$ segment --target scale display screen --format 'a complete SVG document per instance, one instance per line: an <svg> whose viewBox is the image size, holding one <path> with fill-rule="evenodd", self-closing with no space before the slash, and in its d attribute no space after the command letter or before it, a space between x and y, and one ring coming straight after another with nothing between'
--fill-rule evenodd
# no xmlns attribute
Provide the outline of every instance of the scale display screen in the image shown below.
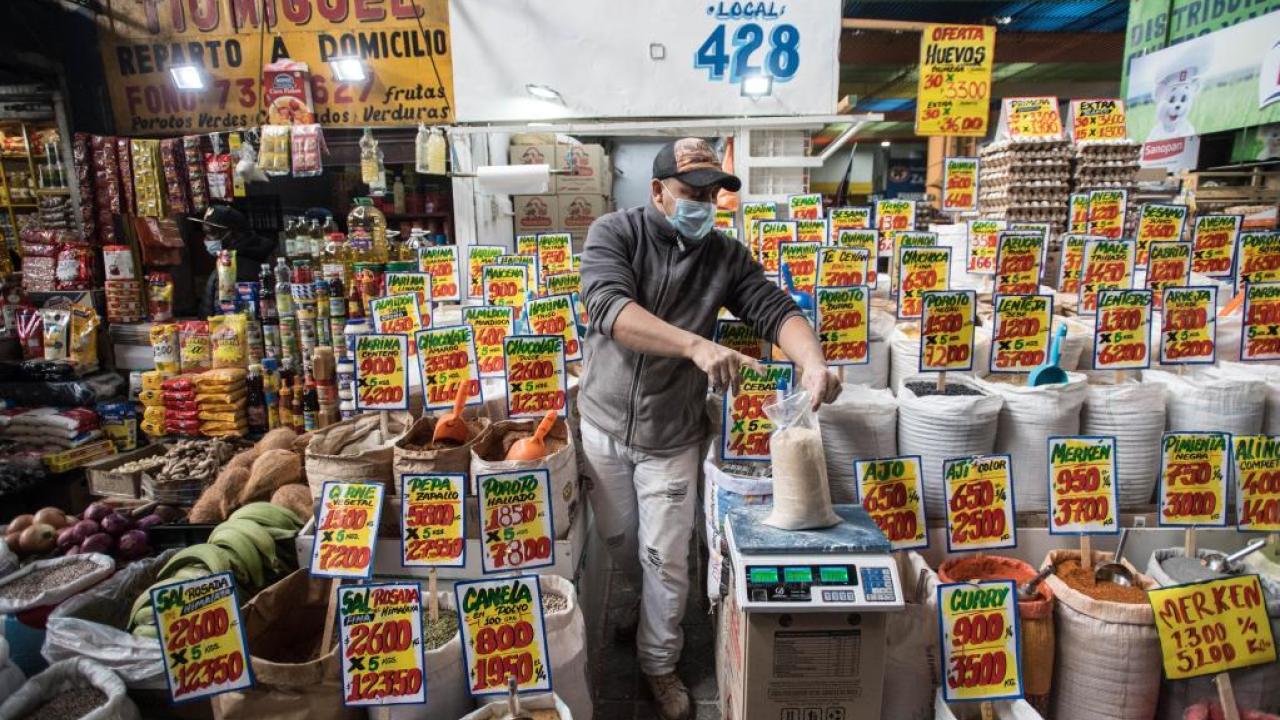
<svg viewBox="0 0 1280 720"><path fill-rule="evenodd" d="M795 567L787 566L783 568L784 580L788 583L812 583L812 573L810 567Z"/></svg>
<svg viewBox="0 0 1280 720"><path fill-rule="evenodd" d="M777 565L750 565L746 567L747 592L749 600L757 602L808 602L817 597L814 593L817 587L851 587L859 584L857 567L850 565L817 565L801 564L793 565L781 564ZM851 602L854 595L852 591L847 591Z"/></svg>
<svg viewBox="0 0 1280 720"><path fill-rule="evenodd" d="M849 575L848 568L836 566L819 566L819 577L821 582L825 584L834 584L845 585L849 584Z"/></svg>
<svg viewBox="0 0 1280 720"><path fill-rule="evenodd" d="M749 582L752 584L777 584L779 581L777 568L771 567L751 567L749 571Z"/></svg>

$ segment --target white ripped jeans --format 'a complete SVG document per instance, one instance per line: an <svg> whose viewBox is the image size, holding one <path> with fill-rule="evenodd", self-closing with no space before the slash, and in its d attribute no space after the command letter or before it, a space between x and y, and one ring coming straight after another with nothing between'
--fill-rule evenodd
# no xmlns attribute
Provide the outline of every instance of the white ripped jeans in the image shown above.
<svg viewBox="0 0 1280 720"><path fill-rule="evenodd" d="M698 441L674 450L673 454L660 456L629 448L583 419L581 433L588 474L595 484L589 495L598 530L615 564L641 593L641 609L636 640L638 660L642 671L649 676L674 672L683 646L682 619L690 587L688 557L694 522L704 444Z"/></svg>

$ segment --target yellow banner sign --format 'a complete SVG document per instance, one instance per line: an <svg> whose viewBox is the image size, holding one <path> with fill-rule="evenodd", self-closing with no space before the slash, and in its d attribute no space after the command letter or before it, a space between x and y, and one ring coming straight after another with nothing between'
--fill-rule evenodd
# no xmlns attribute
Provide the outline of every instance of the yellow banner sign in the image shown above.
<svg viewBox="0 0 1280 720"><path fill-rule="evenodd" d="M316 523L316 532L309 572L314 577L353 578L370 578L373 573L373 557L383 500L384 486L381 482L361 483L325 482L322 487L320 510Z"/></svg>
<svg viewBox="0 0 1280 720"><path fill-rule="evenodd" d="M1242 345L1240 355L1241 361L1266 361L1280 359L1280 282L1265 282L1246 285L1245 292Z"/></svg>
<svg viewBox="0 0 1280 720"><path fill-rule="evenodd" d="M825 246L818 249L818 269L816 285L822 287L847 287L868 284L868 276L870 269L870 258L874 252L874 231L868 231L872 233L870 247Z"/></svg>
<svg viewBox="0 0 1280 720"><path fill-rule="evenodd" d="M472 327L465 325L445 326L421 331L415 335L425 399L425 410L451 408L462 384L467 384L466 405L483 404L482 387L480 383Z"/></svg>
<svg viewBox="0 0 1280 720"><path fill-rule="evenodd" d="M1150 363L1150 341L1152 314L1152 292L1145 290L1104 290L1099 293L1097 314L1095 319L1093 370L1130 370L1147 368Z"/></svg>
<svg viewBox="0 0 1280 720"><path fill-rule="evenodd" d="M504 354L507 373L507 415L512 418L541 417L548 411L555 410L560 417L566 417L567 398L566 367L563 336L538 335L534 336L514 336L504 339Z"/></svg>
<svg viewBox="0 0 1280 720"><path fill-rule="evenodd" d="M465 533L466 516L465 501L467 478L466 473L435 473L431 474L404 474L400 485L402 542L402 564L407 567L461 567L465 565L466 550Z"/></svg>
<svg viewBox="0 0 1280 720"><path fill-rule="evenodd" d="M789 363L762 363L765 373L762 377L748 366L741 369L742 378L736 393L730 388L724 391L723 412L720 441L721 457L726 460L767 461L771 460L770 447L770 437L774 429L774 424L764 413L763 406L776 398L780 383L784 381L790 386L794 380L793 366Z"/></svg>
<svg viewBox="0 0 1280 720"><path fill-rule="evenodd" d="M1220 432L1166 432L1162 439L1158 497L1159 509L1158 523L1163 526L1225 526L1227 489L1229 434Z"/></svg>
<svg viewBox="0 0 1280 720"><path fill-rule="evenodd" d="M854 465L860 502L891 544L893 550L905 550L928 547L922 485L922 474L918 455L870 460L855 460Z"/></svg>
<svg viewBox="0 0 1280 720"><path fill-rule="evenodd" d="M1240 215L1201 215L1196 218L1192 235L1193 253L1192 272L1210 277L1217 278L1230 277L1234 271L1235 252L1242 219Z"/></svg>
<svg viewBox="0 0 1280 720"><path fill-rule="evenodd" d="M905 319L920 318L923 307L922 300L924 293L945 290L949 287L950 248L942 247L901 247L898 252L898 285L901 291L898 296L898 317Z"/></svg>
<svg viewBox="0 0 1280 720"><path fill-rule="evenodd" d="M475 341L477 363L480 377L502 377L505 373L505 365L503 355L503 340L514 332L514 308L507 306L466 306L462 308L464 322L472 328Z"/></svg>
<svg viewBox="0 0 1280 720"><path fill-rule="evenodd" d="M788 200L789 220L809 220L823 218L822 194L817 193L790 195Z"/></svg>
<svg viewBox="0 0 1280 720"><path fill-rule="evenodd" d="M1075 143L1102 140L1123 140L1126 136L1126 119L1124 102L1116 98L1097 98L1095 99L1077 99L1070 102L1069 110L1072 127L1072 138Z"/></svg>
<svg viewBox="0 0 1280 720"><path fill-rule="evenodd" d="M482 568L485 573L506 572L554 565L554 531L551 505L549 472L545 467L480 475L476 477L484 550Z"/></svg>
<svg viewBox="0 0 1280 720"><path fill-rule="evenodd" d="M1156 309L1163 308L1163 295L1166 288L1186 286L1190 281L1192 254L1192 247L1190 243L1174 241L1151 243L1148 247L1148 268L1145 281L1146 289L1153 291L1153 302Z"/></svg>
<svg viewBox="0 0 1280 720"><path fill-rule="evenodd" d="M992 581L943 584L938 587L938 608L945 676L942 695L946 701L979 701L1020 698L1023 694L1020 660L1020 632L1016 584L1012 581Z"/></svg>
<svg viewBox="0 0 1280 720"><path fill-rule="evenodd" d="M456 245L422 247L419 251L419 269L430 276L432 289L431 298L434 302L461 301L460 275L458 264L458 253Z"/></svg>
<svg viewBox="0 0 1280 720"><path fill-rule="evenodd" d="M1149 245L1155 242L1176 242L1181 240L1188 212L1187 206L1178 204L1163 204L1147 203L1139 207L1139 220L1136 232L1137 252L1137 267L1146 267Z"/></svg>
<svg viewBox="0 0 1280 720"><path fill-rule="evenodd" d="M866 274L863 283L873 288L877 287L878 275L876 268L879 250L879 232L873 229L860 229L856 230L841 230L834 245L841 248L860 249L866 252L867 256ZM819 284L842 284L837 282L824 283L820 280ZM822 272L820 263L820 273Z"/></svg>
<svg viewBox="0 0 1280 720"><path fill-rule="evenodd" d="M1127 211L1127 191L1122 189L1112 189L1108 190L1094 190L1089 193L1089 233L1112 240L1119 240L1124 234Z"/></svg>
<svg viewBox="0 0 1280 720"><path fill-rule="evenodd" d="M759 336L751 325L742 321L726 319L717 319L714 337L715 342L749 357L759 360L763 360L769 358L769 343Z"/></svg>
<svg viewBox="0 0 1280 720"><path fill-rule="evenodd" d="M976 307L976 293L972 291L936 291L924 293L921 326L921 344L919 366L920 372L951 371L967 371L972 369Z"/></svg>
<svg viewBox="0 0 1280 720"><path fill-rule="evenodd" d="M1045 240L1039 233L1003 232L999 234L994 288L994 294L1033 294L1038 291Z"/></svg>
<svg viewBox="0 0 1280 720"><path fill-rule="evenodd" d="M821 246L811 242L784 242L779 247L779 257L780 265L789 271L795 291L812 294L815 286L817 277L818 251Z"/></svg>
<svg viewBox="0 0 1280 720"><path fill-rule="evenodd" d="M459 612L464 660L468 675L469 691L473 696L506 695L508 688L508 677L516 677L518 692L550 691L552 687L539 580L537 575L522 575L515 577L455 584L455 593Z"/></svg>
<svg viewBox="0 0 1280 720"><path fill-rule="evenodd" d="M996 30L994 26L948 25L926 25L921 37L915 134L923 136L985 136L988 124L991 81Z"/></svg>
<svg viewBox="0 0 1280 720"><path fill-rule="evenodd" d="M1244 532L1280 532L1280 438L1261 435L1233 436L1233 450L1232 454L1234 475L1237 486L1237 528Z"/></svg>
<svg viewBox="0 0 1280 720"><path fill-rule="evenodd" d="M1213 364L1216 354L1216 287L1171 287L1164 290L1164 304L1161 332L1161 364Z"/></svg>
<svg viewBox="0 0 1280 720"><path fill-rule="evenodd" d="M1267 232L1242 232L1239 237L1237 287L1238 291L1249 284L1280 281L1280 232L1271 231Z"/></svg>
<svg viewBox="0 0 1280 720"><path fill-rule="evenodd" d="M1028 294L1024 295L997 295L993 298L992 349L990 360L990 371L994 373L1010 373L1029 372L1047 362L1052 321L1053 296L1049 295Z"/></svg>
<svg viewBox="0 0 1280 720"><path fill-rule="evenodd" d="M949 459L943 463L945 497L947 501L946 517L948 552L979 550L1016 546L1011 477L1011 461L1008 455L1001 454Z"/></svg>
<svg viewBox="0 0 1280 720"><path fill-rule="evenodd" d="M867 206L832 208L828 215L830 240L834 242L840 235L841 231L871 229L871 207Z"/></svg>
<svg viewBox="0 0 1280 720"><path fill-rule="evenodd" d="M1098 304L1098 293L1104 290L1119 290L1130 289L1133 283L1135 247L1133 241L1094 240L1089 239L1085 241L1083 267L1081 273L1079 308L1084 314L1096 312Z"/></svg>
<svg viewBox="0 0 1280 720"><path fill-rule="evenodd" d="M818 333L827 365L858 365L868 363L870 294L866 286L849 287L817 287L816 294Z"/></svg>
<svg viewBox="0 0 1280 720"><path fill-rule="evenodd" d="M1063 131L1056 97L1022 97L1018 98L1003 98L1001 124L1009 139L1015 140L1057 139L1062 137Z"/></svg>
<svg viewBox="0 0 1280 720"><path fill-rule="evenodd" d="M1006 221L998 220L974 219L967 222L967 255L966 268L969 273L984 274L995 274L999 234L1006 229Z"/></svg>
<svg viewBox="0 0 1280 720"><path fill-rule="evenodd" d="M538 335L560 335L564 341L565 359L568 363L582 360L582 349L571 295L563 294L544 297L530 301L526 308L531 331Z"/></svg>
<svg viewBox="0 0 1280 720"><path fill-rule="evenodd" d="M421 588L415 583L379 583L367 585L337 587L338 615L342 661L343 703L348 706L371 706L422 703L426 701L425 664L422 631Z"/></svg>
<svg viewBox="0 0 1280 720"><path fill-rule="evenodd" d="M166 585L150 590L150 596L164 661L165 675L172 701L178 703L252 687L255 681L249 667L247 646L238 604L234 579L230 571Z"/></svg>
<svg viewBox="0 0 1280 720"><path fill-rule="evenodd" d="M945 212L969 212L976 211L978 206L978 177L979 159L975 157L951 157L945 159L941 199L941 209Z"/></svg>
<svg viewBox="0 0 1280 720"><path fill-rule="evenodd" d="M401 334L368 334L357 336L354 354L356 387L355 402L357 410L365 411L400 410L408 409L408 379L407 374L408 336Z"/></svg>
<svg viewBox="0 0 1280 720"><path fill-rule="evenodd" d="M1081 436L1049 437L1049 504L1051 533L1114 534L1119 530L1117 519L1119 514L1115 437Z"/></svg>
<svg viewBox="0 0 1280 720"><path fill-rule="evenodd" d="M506 250L500 246L476 245L469 245L467 249L468 281L468 298L479 299L483 297L483 269L486 265L495 264Z"/></svg>
<svg viewBox="0 0 1280 720"><path fill-rule="evenodd" d="M1240 576L1148 590L1148 600L1154 612L1166 677L1171 680L1224 673L1229 670L1276 662L1276 648L1265 597L1257 574Z"/></svg>

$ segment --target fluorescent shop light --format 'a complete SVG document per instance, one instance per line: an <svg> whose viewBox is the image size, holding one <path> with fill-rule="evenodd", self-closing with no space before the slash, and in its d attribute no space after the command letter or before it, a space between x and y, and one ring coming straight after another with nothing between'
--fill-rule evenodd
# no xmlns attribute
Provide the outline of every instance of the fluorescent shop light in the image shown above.
<svg viewBox="0 0 1280 720"><path fill-rule="evenodd" d="M744 78L741 84L741 96L755 98L771 96L772 88L772 77L765 75L755 75Z"/></svg>
<svg viewBox="0 0 1280 720"><path fill-rule="evenodd" d="M881 147L890 147L891 145L891 141L889 140L882 140L880 144Z"/></svg>
<svg viewBox="0 0 1280 720"><path fill-rule="evenodd" d="M177 89L184 91L196 91L203 90L206 84L204 74L197 65L180 65L170 67L169 71Z"/></svg>
<svg viewBox="0 0 1280 720"><path fill-rule="evenodd" d="M334 73L335 79L340 82L363 82L367 76L364 62L356 57L341 57L339 58L332 58L329 62Z"/></svg>

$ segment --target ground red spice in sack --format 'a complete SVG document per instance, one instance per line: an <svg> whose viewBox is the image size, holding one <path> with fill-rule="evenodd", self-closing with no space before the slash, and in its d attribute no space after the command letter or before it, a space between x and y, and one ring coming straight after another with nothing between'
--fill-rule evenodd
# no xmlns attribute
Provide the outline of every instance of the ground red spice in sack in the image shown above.
<svg viewBox="0 0 1280 720"><path fill-rule="evenodd" d="M1113 602L1135 604L1144 604L1148 603L1146 590L1136 587L1128 587L1109 582L1095 583L1093 569L1085 570L1077 559L1067 559L1055 565L1055 574L1067 585L1093 599Z"/></svg>

